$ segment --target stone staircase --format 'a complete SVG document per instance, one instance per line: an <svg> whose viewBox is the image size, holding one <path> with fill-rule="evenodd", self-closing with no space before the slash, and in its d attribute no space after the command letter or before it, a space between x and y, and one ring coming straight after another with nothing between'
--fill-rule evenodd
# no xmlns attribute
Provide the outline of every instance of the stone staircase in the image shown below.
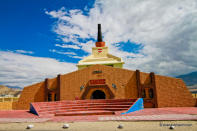
<svg viewBox="0 0 197 131"><path fill-rule="evenodd" d="M135 103L137 99L99 99L95 100L67 100L63 101L47 102L39 102L31 103L30 109L30 113L31 112L40 116L66 116L85 115L110 115L115 114L116 111L126 111Z"/></svg>

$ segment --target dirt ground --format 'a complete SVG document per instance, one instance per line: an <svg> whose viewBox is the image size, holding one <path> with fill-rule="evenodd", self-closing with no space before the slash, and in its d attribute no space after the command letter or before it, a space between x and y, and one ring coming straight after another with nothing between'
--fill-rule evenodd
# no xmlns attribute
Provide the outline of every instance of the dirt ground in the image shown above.
<svg viewBox="0 0 197 131"><path fill-rule="evenodd" d="M59 131L63 130L68 131L133 131L141 131L145 130L150 131L160 131L170 130L169 128L170 124L174 124L175 126L176 127L172 130L183 131L197 131L197 121L135 121L129 121L125 122L121 121L109 121L103 122L105 121L101 122L72 122L68 123L60 122L54 122L34 123L0 123L0 131L15 131L32 130L37 131L42 130L53 131ZM35 126L31 129L26 129L27 125L30 125L28 124L32 124ZM69 128L65 129L62 128L63 124L69 124ZM121 129L117 128L119 124L123 125L123 128Z"/></svg>

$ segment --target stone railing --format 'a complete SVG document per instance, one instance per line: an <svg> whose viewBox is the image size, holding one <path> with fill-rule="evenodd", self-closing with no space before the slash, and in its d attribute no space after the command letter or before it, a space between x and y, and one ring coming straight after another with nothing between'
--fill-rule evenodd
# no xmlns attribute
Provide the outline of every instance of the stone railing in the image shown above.
<svg viewBox="0 0 197 131"><path fill-rule="evenodd" d="M18 101L19 97L0 97L0 102L13 102Z"/></svg>

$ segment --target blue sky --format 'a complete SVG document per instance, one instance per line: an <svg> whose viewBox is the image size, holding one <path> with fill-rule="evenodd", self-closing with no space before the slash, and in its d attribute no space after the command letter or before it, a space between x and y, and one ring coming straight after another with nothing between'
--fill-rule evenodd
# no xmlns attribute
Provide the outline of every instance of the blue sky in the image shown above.
<svg viewBox="0 0 197 131"><path fill-rule="evenodd" d="M188 73L197 70L197 56L196 52L197 48L197 30L197 0L191 0L184 1L180 0L167 0L163 1L153 0L146 1L132 0L80 0L41 0L37 1L33 0L0 0L0 84L11 86L17 86L21 87L41 81L46 78L51 78L57 76L57 74L63 74L77 70L76 63L83 58L91 54L91 48L95 46L97 35L97 24L102 23L103 39L109 48L109 53L122 58L125 63L124 68L131 70L139 69L144 72L154 72L161 75L174 76Z"/></svg>
<svg viewBox="0 0 197 131"><path fill-rule="evenodd" d="M69 9L67 10L74 9L84 9L85 7L89 8L93 6L94 0L42 0L38 1L32 0L5 0L0 2L0 17L2 18L0 22L0 49L5 51L8 50L12 51L19 50L32 51L33 53L28 55L44 57L49 57L58 59L61 61L70 61L75 63L79 60L73 59L64 55L60 55L55 53L50 52L49 49L53 49L56 43L62 43L58 38L58 37L52 30L55 20L50 18L45 12L46 10L50 11L51 10L57 10L62 7Z"/></svg>

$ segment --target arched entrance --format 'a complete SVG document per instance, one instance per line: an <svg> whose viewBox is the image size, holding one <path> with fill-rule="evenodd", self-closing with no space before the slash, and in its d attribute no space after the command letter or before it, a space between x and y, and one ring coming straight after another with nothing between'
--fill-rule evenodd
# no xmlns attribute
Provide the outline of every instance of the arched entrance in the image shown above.
<svg viewBox="0 0 197 131"><path fill-rule="evenodd" d="M99 90L96 90L92 93L91 98L92 99L105 99L106 97L105 93L103 91Z"/></svg>
<svg viewBox="0 0 197 131"><path fill-rule="evenodd" d="M107 85L99 86L101 85L98 85L94 86L86 86L81 93L79 97L79 99L112 99L114 98L114 94L113 93Z"/></svg>

